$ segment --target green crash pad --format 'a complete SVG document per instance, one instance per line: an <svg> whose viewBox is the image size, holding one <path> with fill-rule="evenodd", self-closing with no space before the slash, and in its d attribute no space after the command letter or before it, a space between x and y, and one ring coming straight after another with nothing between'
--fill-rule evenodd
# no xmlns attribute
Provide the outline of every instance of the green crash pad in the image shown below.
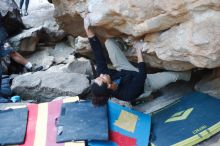
<svg viewBox="0 0 220 146"><path fill-rule="evenodd" d="M152 117L152 131L151 144L154 146L189 146L197 144L204 140L209 138L220 131L220 113L219 115L220 107L220 100L205 94L197 92L193 92L183 97L176 103L153 114Z"/></svg>

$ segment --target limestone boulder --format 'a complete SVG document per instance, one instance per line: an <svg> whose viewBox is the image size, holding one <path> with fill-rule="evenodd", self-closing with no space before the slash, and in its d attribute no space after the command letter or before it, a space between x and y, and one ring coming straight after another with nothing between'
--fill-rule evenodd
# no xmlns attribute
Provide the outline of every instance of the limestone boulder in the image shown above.
<svg viewBox="0 0 220 146"><path fill-rule="evenodd" d="M78 73L86 75L91 78L95 77L94 76L94 69L91 63L91 61L83 58L79 58L79 59L72 60L72 61L66 64L62 64L54 66L53 66L46 71L53 72L59 72L74 73Z"/></svg>
<svg viewBox="0 0 220 146"><path fill-rule="evenodd" d="M86 56L91 56L92 52L91 46L90 46L88 38L83 37L79 36L75 39L75 46L74 48L76 53L79 53Z"/></svg>
<svg viewBox="0 0 220 146"><path fill-rule="evenodd" d="M219 0L186 0L182 1L168 0L139 0L137 1L129 0L125 2L121 1L107 0L61 0L53 0L53 4L55 5L55 16L63 29L68 32L73 34L83 28L82 22L82 18L85 13L89 12L90 17L92 26L99 26L108 29L119 31L119 32L134 36L141 36L151 32L156 32L170 28L175 25L187 21L192 18L193 11L200 11L205 12L205 10L219 10ZM70 21L77 21L79 24L81 21L81 25L70 23ZM77 26L77 30L73 29L75 25ZM72 27L69 25L73 25Z"/></svg>
<svg viewBox="0 0 220 146"><path fill-rule="evenodd" d="M151 54L149 54L145 53L144 56L144 61L151 66L156 68L168 70L179 71L184 71L189 70L195 67L191 63L182 61L175 60L167 61L159 59L155 53Z"/></svg>
<svg viewBox="0 0 220 146"><path fill-rule="evenodd" d="M60 26L60 28L72 35L74 36L78 36L82 34L84 34L83 24L83 20L81 16L80 17L80 12L85 12L86 8L86 4L85 0L80 1L76 0L70 0L72 1L64 0L53 0L53 3L55 7L55 11L54 15L57 21Z"/></svg>
<svg viewBox="0 0 220 146"><path fill-rule="evenodd" d="M220 40L218 36L220 35L220 11L215 11L211 10L203 13L194 14L194 18L191 20L180 24L171 28L170 29L159 34L150 35L146 35L144 39L145 43L143 45L143 49L145 52L145 60L153 66L155 67L164 68L170 70L180 71L181 70L187 70L195 67L204 68L215 68L220 66L220 60L219 62L220 52Z"/></svg>
<svg viewBox="0 0 220 146"><path fill-rule="evenodd" d="M13 47L14 47L21 51L27 51L31 52L35 51L37 47L36 46L39 42L41 43L48 44L55 43L61 41L66 35L66 33L62 30L60 30L58 25L53 16L54 14L54 6L48 2L46 4L45 2L41 4L37 3L35 7L32 6L29 11L29 15L22 18L24 24L26 28L25 30L24 30L19 34L10 39L10 41L13 45Z"/></svg>
<svg viewBox="0 0 220 146"><path fill-rule="evenodd" d="M83 24L83 17L88 11L93 28L98 35L102 37L119 36L128 41L132 48L135 42L144 41L145 60L152 66L155 67L178 71L191 69L196 67L205 68L215 68L220 66L219 60L220 40L219 36L220 30L220 0L185 0L181 1L171 0L139 0L135 1L131 0L124 1L104 0L52 0L55 7L55 17L61 28L73 36L84 35ZM133 52L131 56L136 55Z"/></svg>
<svg viewBox="0 0 220 146"><path fill-rule="evenodd" d="M139 0L137 1L129 0L125 2L121 1L107 0L87 0L89 1L81 0L54 0L53 3L56 8L56 17L61 24L63 24L63 28L69 32L73 34L77 33L74 30L70 31L70 22L65 18L69 17L73 18L70 21L76 21L82 24L82 18L79 18L86 12L90 12L91 18L91 22L93 26L101 26L106 28L128 34L128 35L139 36L143 35L148 32L152 32L166 29L187 19L188 12L187 9L188 4L194 0L179 1L169 0L170 1L162 0Z"/></svg>
<svg viewBox="0 0 220 146"><path fill-rule="evenodd" d="M24 30L19 34L13 37L9 40L12 46L16 49L20 51L24 51L33 52L36 50L36 47L40 39L39 35L41 32L42 28L40 25L40 27L28 29L29 30Z"/></svg>
<svg viewBox="0 0 220 146"><path fill-rule="evenodd" d="M12 87L13 92L14 92L22 97L22 99L31 99L36 100L41 102L50 101L60 96L73 96L85 94L87 92L89 85L89 81L86 77L85 75L74 73L54 72L53 73L49 72L41 71L42 72L37 72L32 74L28 73L18 76L13 80Z"/></svg>
<svg viewBox="0 0 220 146"><path fill-rule="evenodd" d="M45 70L52 66L55 61L55 57L50 54L50 52L54 49L50 48L47 48L49 49L43 49L45 50L38 51L31 55L27 56L27 60L37 65L38 66L43 66L44 71Z"/></svg>
<svg viewBox="0 0 220 146"><path fill-rule="evenodd" d="M42 31L39 37L41 42L56 42L62 40L66 35L63 30L59 29L59 26L55 20L54 16L53 18L54 12L54 6L51 4L47 2L41 2L43 3L36 2L36 6L32 6L30 10L29 11L30 14L27 16L23 17L23 22L27 29L28 28L33 28L42 27ZM35 4L34 2L32 5Z"/></svg>
<svg viewBox="0 0 220 146"><path fill-rule="evenodd" d="M13 12L14 10L18 10L19 9L17 5L14 0L1 0L0 3L0 13L3 17L7 15L8 12Z"/></svg>
<svg viewBox="0 0 220 146"><path fill-rule="evenodd" d="M63 42L56 44L55 48L50 51L51 56L54 56L55 62L57 64L63 63L67 62L67 61L69 57L69 55L73 54L74 53L74 49L70 46Z"/></svg>
<svg viewBox="0 0 220 146"><path fill-rule="evenodd" d="M158 39L154 44L152 48L158 58L165 61L181 61L190 63L194 66L202 68L215 68L220 66L220 59L219 61L220 53L220 40L218 36L220 35L220 11L213 11L211 10L203 13L194 14L194 19L191 20L174 27L161 34ZM146 50L151 48L145 48Z"/></svg>

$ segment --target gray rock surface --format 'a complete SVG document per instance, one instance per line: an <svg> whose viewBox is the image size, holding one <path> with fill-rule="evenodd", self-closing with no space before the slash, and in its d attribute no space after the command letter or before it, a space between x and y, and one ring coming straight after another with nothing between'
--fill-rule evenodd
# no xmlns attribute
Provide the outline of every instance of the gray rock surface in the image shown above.
<svg viewBox="0 0 220 146"><path fill-rule="evenodd" d="M47 44L48 43L54 43L62 40L66 35L63 30L60 30L58 25L53 17L54 9L53 5L48 2L41 3L32 3L32 1L29 3L31 3L29 9L29 14L28 16L22 17L23 22L27 30L25 30L20 34L10 39L10 40L14 47L22 51L34 51L36 50L36 46L39 41ZM33 7L34 4L37 5Z"/></svg>
<svg viewBox="0 0 220 146"><path fill-rule="evenodd" d="M55 72L60 72L73 73L77 73L84 74L90 77L91 78L93 78L94 74L94 70L92 65L90 61L86 59L83 58L79 58L81 59L73 60L67 64L63 65L65 64L61 64L59 65L53 66L46 71Z"/></svg>
<svg viewBox="0 0 220 146"><path fill-rule="evenodd" d="M36 50L36 46L39 41L40 38L39 35L41 32L42 28L40 25L39 27L33 28L27 30L23 30L22 33L19 34L13 37L9 40L13 47L18 50L23 51L27 51L32 52Z"/></svg>
<svg viewBox="0 0 220 146"><path fill-rule="evenodd" d="M12 12L17 9L18 10L19 9L14 0L1 0L0 3L0 13L2 16L6 16L8 12Z"/></svg>
<svg viewBox="0 0 220 146"><path fill-rule="evenodd" d="M220 35L220 0L184 0L180 1L174 0L125 0L127 2L111 0L89 0L85 1L79 0L52 0L55 7L55 16L61 28L63 28L66 32L75 36L84 35L85 31L83 29L83 18L86 12L89 12L90 22L97 34L103 38L114 36L123 37L124 40L129 40L130 43L139 42L142 40L145 42L144 51L145 62L149 63L152 67L163 68L163 69L179 71L188 70L196 67L205 68L215 68L220 66L220 62L219 60L220 40L218 36ZM133 56L136 56L135 51L133 51ZM76 30L71 28L78 28Z"/></svg>
<svg viewBox="0 0 220 146"><path fill-rule="evenodd" d="M42 41L50 41L55 42L59 41L65 37L66 35L63 30L60 30L58 25L56 22L54 16L53 18L54 13L54 9L53 5L47 2L45 2L41 3L36 1L37 2L30 2L29 15L24 17L23 16L23 21L26 27L29 28L36 28L40 26L42 27L42 33L40 37L42 38ZM35 6L33 6L34 5L35 3ZM32 6L31 5L32 3Z"/></svg>
<svg viewBox="0 0 220 146"><path fill-rule="evenodd" d="M52 49L50 53L53 57L54 55L55 63L58 64L63 63L67 61L69 57L69 55L73 54L74 50L74 49L66 44L66 43L63 42L61 43L56 44L55 48L53 50Z"/></svg>
<svg viewBox="0 0 220 146"><path fill-rule="evenodd" d="M217 134L213 136L209 139L195 146L219 146L220 144L220 133Z"/></svg>
<svg viewBox="0 0 220 146"><path fill-rule="evenodd" d="M27 57L28 61L29 61L37 65L38 66L43 66L43 69L47 69L53 64L55 59L53 55L52 57L50 54L50 50L51 52L52 48L48 49L47 49L36 52L33 54Z"/></svg>
<svg viewBox="0 0 220 146"><path fill-rule="evenodd" d="M53 72L48 72L42 71L31 74L33 73L28 73L18 76L13 80L12 87L13 92L14 92L22 97L22 99L31 99L36 100L41 102L50 101L60 96L74 96L86 93L88 89L89 85L89 81L86 77L85 75L74 73Z"/></svg>
<svg viewBox="0 0 220 146"><path fill-rule="evenodd" d="M81 54L86 55L90 54L92 51L91 46L90 46L88 38L86 38L78 36L75 40L75 51Z"/></svg>

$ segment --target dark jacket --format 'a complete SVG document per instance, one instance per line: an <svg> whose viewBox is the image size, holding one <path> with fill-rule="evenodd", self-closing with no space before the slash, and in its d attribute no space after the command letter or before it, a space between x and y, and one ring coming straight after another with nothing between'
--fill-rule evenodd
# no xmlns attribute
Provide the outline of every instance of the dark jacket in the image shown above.
<svg viewBox="0 0 220 146"><path fill-rule="evenodd" d="M0 13L0 48L2 48L4 44L7 39L8 35L6 30L4 26L2 21L2 17Z"/></svg>
<svg viewBox="0 0 220 146"><path fill-rule="evenodd" d="M96 36L94 37L89 39L91 47L92 47L96 60L97 67L96 71L98 76L101 74L109 74L112 80L121 79L121 81L116 91L112 92L112 95L110 96L113 96L121 100L127 101L131 101L138 97L143 93L144 89L144 85L146 77L145 63L143 62L139 63L138 66L139 72L123 70L119 71L108 69L105 56L104 56L102 47L100 42Z"/></svg>

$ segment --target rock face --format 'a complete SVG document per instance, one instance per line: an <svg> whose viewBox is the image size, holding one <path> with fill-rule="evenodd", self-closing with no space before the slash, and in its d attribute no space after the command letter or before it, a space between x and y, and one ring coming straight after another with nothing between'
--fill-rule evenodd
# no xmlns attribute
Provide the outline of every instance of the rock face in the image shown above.
<svg viewBox="0 0 220 146"><path fill-rule="evenodd" d="M15 48L18 50L23 51L27 51L31 52L35 51L37 43L38 43L40 38L39 39L39 35L41 32L42 27L38 27L36 28L32 28L27 30L23 30L22 33L19 34L9 39L10 42L13 46Z"/></svg>
<svg viewBox="0 0 220 146"><path fill-rule="evenodd" d="M73 73L77 73L84 74L91 78L95 77L94 76L94 69L90 61L83 58L80 58L76 60L75 59L64 65L65 64L56 65L58 66L53 66L46 71L55 72L60 72Z"/></svg>
<svg viewBox="0 0 220 146"><path fill-rule="evenodd" d="M65 37L66 35L63 30L60 30L58 25L53 16L54 14L54 7L52 4L44 2L41 3L43 4L38 4L37 2L37 6L33 7L31 11L30 9L30 13L28 16L24 17L23 16L23 21L26 27L29 28L35 28L42 27L42 29L41 33L39 37L41 42L55 42L59 41Z"/></svg>
<svg viewBox="0 0 220 146"><path fill-rule="evenodd" d="M27 60L33 63L34 63L39 66L42 65L44 70L47 69L52 66L52 65L55 61L55 57L50 54L51 50L52 52L53 50L54 49L50 48L48 49L47 49L36 52L33 54L27 57Z"/></svg>
<svg viewBox="0 0 220 146"><path fill-rule="evenodd" d="M177 60L180 61L189 62L195 66L203 68L214 68L220 66L220 60L219 62L220 52L219 54L220 48L220 40L218 37L220 34L220 11L213 11L209 11L204 13L194 14L194 19L183 23L178 26L173 27L160 35L155 45L153 45L155 49L154 50L157 56L161 59L167 61Z"/></svg>
<svg viewBox="0 0 220 146"><path fill-rule="evenodd" d="M59 30L59 27L55 20L53 16L54 10L54 6L48 2L49 3L43 3L39 5L39 3L36 7L32 7L29 11L29 15L24 17L23 18L23 22L26 28L26 30L10 39L10 41L13 45L13 46L21 51L25 51L32 52L36 50L36 46L39 42L47 44L48 42L51 43L55 43L62 40L66 35L66 34L63 30Z"/></svg>
<svg viewBox="0 0 220 146"><path fill-rule="evenodd" d="M14 0L1 0L0 3L0 12L3 17L7 15L8 12L12 12L17 9L18 10L19 9Z"/></svg>
<svg viewBox="0 0 220 146"><path fill-rule="evenodd" d="M218 68L219 69L215 69L212 74L210 74L206 76L199 82L195 85L195 89L200 92L202 92L210 95L216 97L220 98L220 69Z"/></svg>
<svg viewBox="0 0 220 146"><path fill-rule="evenodd" d="M75 51L78 53L80 53L84 55L89 55L90 54L92 50L90 45L89 42L88 38L80 37L80 36L76 38L75 41Z"/></svg>
<svg viewBox="0 0 220 146"><path fill-rule="evenodd" d="M125 40L127 40L132 47L137 42L144 39L145 60L154 67L180 71L181 70L187 70L195 67L206 68L215 68L220 66L220 62L218 58L220 57L220 9L220 0L185 0L181 1L171 0L129 0L125 1L105 0L53 0L53 4L55 5L55 16L61 28L65 30L66 32L75 36L84 34L82 22L83 21L82 16L88 11L91 19L91 24L98 35L105 36L121 36Z"/></svg>
<svg viewBox="0 0 220 146"><path fill-rule="evenodd" d="M83 38L85 37L78 36L74 41L74 49L75 53L82 54L80 55L86 56L91 59L94 60L94 53L93 55L92 51L88 38Z"/></svg>
<svg viewBox="0 0 220 146"><path fill-rule="evenodd" d="M62 96L74 96L82 94L86 92L89 86L89 81L86 77L85 75L74 73L52 72L54 73L41 71L42 72L37 72L33 74L29 73L28 73L18 76L13 80L12 87L13 92L14 92L22 97L22 99L33 99L41 102L50 101L57 97Z"/></svg>
<svg viewBox="0 0 220 146"><path fill-rule="evenodd" d="M69 55L73 54L74 51L72 47L69 46L65 43L60 43L56 44L55 48L51 51L51 55L54 56L55 60L55 63L58 64L66 62L67 58L68 60Z"/></svg>

